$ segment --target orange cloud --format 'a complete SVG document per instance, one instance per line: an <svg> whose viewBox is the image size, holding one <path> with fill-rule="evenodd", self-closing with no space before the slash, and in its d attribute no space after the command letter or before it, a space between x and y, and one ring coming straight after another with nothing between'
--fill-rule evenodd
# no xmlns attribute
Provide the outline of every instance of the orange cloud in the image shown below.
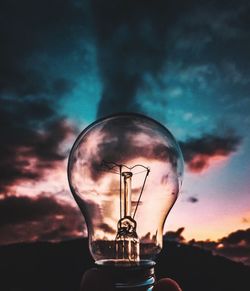
<svg viewBox="0 0 250 291"><path fill-rule="evenodd" d="M206 134L198 138L193 138L186 141L180 143L183 153L184 157L187 167L187 169L194 173L200 173L206 170L210 167L228 159L231 155L231 154L237 150L240 144L242 139L233 133L229 134L231 135L225 134L220 136L211 134Z"/></svg>
<svg viewBox="0 0 250 291"><path fill-rule="evenodd" d="M203 172L207 170L211 167L215 166L229 159L229 156L222 155L218 153L217 155L217 153L213 156L211 156L203 154L198 154L191 159L187 164L187 166L188 170L194 173L199 173Z"/></svg>

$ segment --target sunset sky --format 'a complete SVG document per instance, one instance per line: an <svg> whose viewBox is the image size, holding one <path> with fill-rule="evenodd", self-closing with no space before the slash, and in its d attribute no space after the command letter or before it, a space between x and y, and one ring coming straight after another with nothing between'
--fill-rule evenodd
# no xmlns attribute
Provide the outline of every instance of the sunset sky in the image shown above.
<svg viewBox="0 0 250 291"><path fill-rule="evenodd" d="M180 143L186 163L183 187L179 197L166 222L165 231L174 230L184 227L182 234L186 240L204 241L208 239L212 241L229 238L231 233L241 230L238 240L230 242L230 246L250 248L250 165L250 32L250 1L239 0L227 1L148 1L108 0L104 1L56 0L33 1L3 0L0 5L0 125L1 146L0 159L0 243L5 244L25 241L65 239L86 235L86 228L68 187L66 168L69 151L77 135L88 125L100 117L119 112L131 112L143 113L159 121L169 129Z"/></svg>

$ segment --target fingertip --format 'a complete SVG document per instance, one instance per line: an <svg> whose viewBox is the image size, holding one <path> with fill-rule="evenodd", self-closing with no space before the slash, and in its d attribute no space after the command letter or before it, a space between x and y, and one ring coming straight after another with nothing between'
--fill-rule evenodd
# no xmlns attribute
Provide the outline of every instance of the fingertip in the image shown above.
<svg viewBox="0 0 250 291"><path fill-rule="evenodd" d="M82 278L80 289L80 291L98 291L109 290L113 290L113 286L112 279L109 275L102 271L98 269L94 268L94 269L87 270L84 274Z"/></svg>
<svg viewBox="0 0 250 291"><path fill-rule="evenodd" d="M178 284L177 283L177 282L169 278L163 278L156 283L154 288L153 291L182 291L182 290Z"/></svg>

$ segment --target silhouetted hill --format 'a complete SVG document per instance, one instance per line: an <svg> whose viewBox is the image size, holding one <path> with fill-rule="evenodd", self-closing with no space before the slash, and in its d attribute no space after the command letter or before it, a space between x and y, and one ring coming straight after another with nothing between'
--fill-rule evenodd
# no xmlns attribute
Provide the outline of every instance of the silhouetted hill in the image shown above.
<svg viewBox="0 0 250 291"><path fill-rule="evenodd" d="M74 240L58 243L48 243L44 242L29 244L19 244L0 247L0 291L78 291L81 277L85 270L93 266L93 261L89 255L87 239ZM218 256L213 256L210 252L190 246L177 244L173 242L165 242L164 249L159 257L156 272L158 278L167 276L177 280L185 291L237 291L250 290L250 268L243 265Z"/></svg>

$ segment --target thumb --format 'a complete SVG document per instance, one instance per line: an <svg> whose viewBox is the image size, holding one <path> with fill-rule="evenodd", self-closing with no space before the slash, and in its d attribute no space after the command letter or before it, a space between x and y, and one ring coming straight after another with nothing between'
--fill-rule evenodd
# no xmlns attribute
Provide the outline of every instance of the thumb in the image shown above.
<svg viewBox="0 0 250 291"><path fill-rule="evenodd" d="M80 291L101 291L105 290L109 291L113 291L114 289L112 282L112 278L110 278L110 276L103 271L96 269L91 269L87 271L86 271L82 278Z"/></svg>

